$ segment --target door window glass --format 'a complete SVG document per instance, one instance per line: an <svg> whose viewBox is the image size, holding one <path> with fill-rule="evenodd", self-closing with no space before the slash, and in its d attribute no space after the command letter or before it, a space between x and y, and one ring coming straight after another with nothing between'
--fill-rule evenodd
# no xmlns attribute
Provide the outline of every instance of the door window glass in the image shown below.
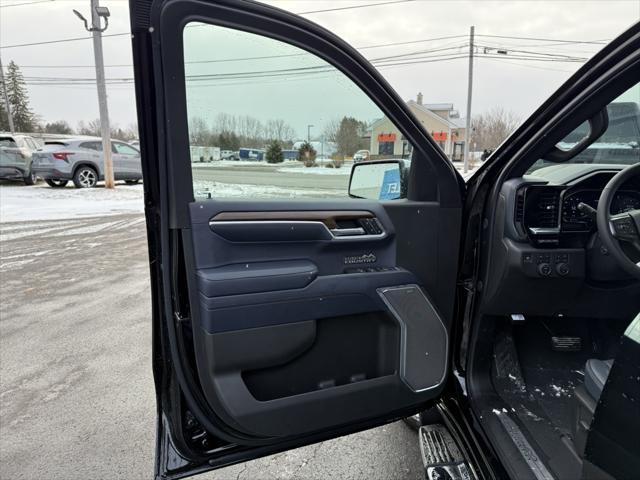
<svg viewBox="0 0 640 480"><path fill-rule="evenodd" d="M93 141L95 142L84 142L79 145L80 148L88 149L98 151L102 151L102 144L101 142L97 142Z"/></svg>
<svg viewBox="0 0 640 480"><path fill-rule="evenodd" d="M112 142L113 147L115 153L134 156L139 154L139 152L134 148L126 144L117 142Z"/></svg>
<svg viewBox="0 0 640 480"><path fill-rule="evenodd" d="M341 72L319 57L291 45L255 34L207 24L191 23L184 30L184 51L189 140L194 192L196 199L234 197L257 198L347 198L350 172L355 153L362 150L371 151L366 160L385 158L408 158L411 148L394 148L394 142L379 148L378 135L402 138L402 134L385 116L372 100Z"/></svg>
<svg viewBox="0 0 640 480"><path fill-rule="evenodd" d="M36 141L31 138L27 137L25 137L25 140L30 149L35 150L39 149L40 148L37 143Z"/></svg>
<svg viewBox="0 0 640 480"><path fill-rule="evenodd" d="M0 139L0 146L5 147L13 148L17 148L18 146L15 140L11 138L5 137L1 138Z"/></svg>
<svg viewBox="0 0 640 480"><path fill-rule="evenodd" d="M394 151L394 142L388 141L384 141L386 142L380 142L378 143L379 149L379 155L385 155L383 156L393 155Z"/></svg>

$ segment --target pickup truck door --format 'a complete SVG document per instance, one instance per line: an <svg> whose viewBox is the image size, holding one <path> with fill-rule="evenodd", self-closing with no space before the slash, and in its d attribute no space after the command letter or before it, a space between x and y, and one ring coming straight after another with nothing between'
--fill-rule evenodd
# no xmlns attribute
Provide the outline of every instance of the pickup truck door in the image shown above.
<svg viewBox="0 0 640 480"><path fill-rule="evenodd" d="M461 225L463 180L406 105L365 58L339 38L310 21L273 7L248 1L130 1L138 117L146 204L153 305L153 364L158 404L156 474L162 478L177 478L372 427L413 414L433 403L445 387L450 363L449 334L453 320ZM231 170L190 164L190 145L202 144L204 125L220 125L233 116L236 136L248 139L249 118L262 112L290 120L289 138L262 129L269 161L272 142L290 143L310 137L319 158L315 167L310 149L301 149L301 162L246 167L236 185L228 180ZM369 167L385 176L375 195L351 199L347 194L349 175L325 167L330 153L334 167L360 147L376 155L378 141L412 144L410 163L402 188L390 188L400 175ZM349 152L328 152L336 146L320 138L322 126L334 112L364 145ZM356 113L366 122L352 123ZM275 56L276 66L263 63ZM275 125L263 116L261 125Z"/></svg>

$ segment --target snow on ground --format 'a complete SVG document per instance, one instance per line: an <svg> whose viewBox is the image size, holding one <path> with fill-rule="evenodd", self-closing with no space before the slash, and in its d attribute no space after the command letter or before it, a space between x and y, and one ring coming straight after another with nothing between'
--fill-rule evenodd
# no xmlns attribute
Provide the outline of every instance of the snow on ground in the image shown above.
<svg viewBox="0 0 640 480"><path fill-rule="evenodd" d="M116 184L115 190L108 190L101 186L91 189L77 189L72 186L58 189L52 188L42 182L37 185L29 187L22 185L8 185L4 184L0 186L0 223L22 221L65 219L90 216L99 216L123 213L143 213L143 185L131 185Z"/></svg>
<svg viewBox="0 0 640 480"><path fill-rule="evenodd" d="M308 188L294 189L290 187L265 185L239 184L232 184L213 181L200 181L196 180L194 183L194 192L196 200L206 198L209 192L212 197L253 199L262 198L294 198L307 197L311 198L346 197L346 192L340 190L324 189L312 189Z"/></svg>
<svg viewBox="0 0 640 480"><path fill-rule="evenodd" d="M261 167L272 168L278 166L278 164L271 164L265 161L255 161L241 160L237 161L231 160L217 160L219 161L203 162L192 162L192 167L199 168L208 168L229 167L246 166ZM279 165L293 164L300 163L296 160L286 160Z"/></svg>
<svg viewBox="0 0 640 480"><path fill-rule="evenodd" d="M276 171L283 173L298 173L305 174L328 175L350 175L351 167L331 168L321 166L311 167L306 167L302 166L295 166L280 168Z"/></svg>

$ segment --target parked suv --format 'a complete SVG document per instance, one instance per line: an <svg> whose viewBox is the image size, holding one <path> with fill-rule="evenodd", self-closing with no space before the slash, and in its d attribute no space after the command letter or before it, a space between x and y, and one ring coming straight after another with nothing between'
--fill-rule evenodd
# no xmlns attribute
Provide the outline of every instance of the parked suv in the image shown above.
<svg viewBox="0 0 640 480"><path fill-rule="evenodd" d="M353 163L357 163L370 160L370 152L367 150L358 150L353 156Z"/></svg>
<svg viewBox="0 0 640 480"><path fill-rule="evenodd" d="M0 136L0 179L9 179L22 180L27 185L31 185L35 184L37 178L32 169L32 155L40 148L38 144L32 137L25 135L20 135L6 134L2 133Z"/></svg>
<svg viewBox="0 0 640 480"><path fill-rule="evenodd" d="M54 188L66 186L70 179L77 188L91 188L96 186L97 182L104 179L104 164L101 139L97 137L83 137L75 139L68 139L46 142L44 148L34 156L33 165L33 170L39 176L45 179L46 183ZM129 144L112 139L112 157L115 180L122 180L130 184L136 184L142 177L139 150Z"/></svg>

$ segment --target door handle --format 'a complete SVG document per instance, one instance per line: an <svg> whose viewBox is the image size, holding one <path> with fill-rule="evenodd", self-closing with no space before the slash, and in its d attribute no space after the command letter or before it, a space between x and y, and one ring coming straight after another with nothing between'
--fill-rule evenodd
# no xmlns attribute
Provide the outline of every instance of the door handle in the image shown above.
<svg viewBox="0 0 640 480"><path fill-rule="evenodd" d="M338 228L330 229L331 234L336 237L353 236L363 235L367 232L361 227L357 227L355 228Z"/></svg>

